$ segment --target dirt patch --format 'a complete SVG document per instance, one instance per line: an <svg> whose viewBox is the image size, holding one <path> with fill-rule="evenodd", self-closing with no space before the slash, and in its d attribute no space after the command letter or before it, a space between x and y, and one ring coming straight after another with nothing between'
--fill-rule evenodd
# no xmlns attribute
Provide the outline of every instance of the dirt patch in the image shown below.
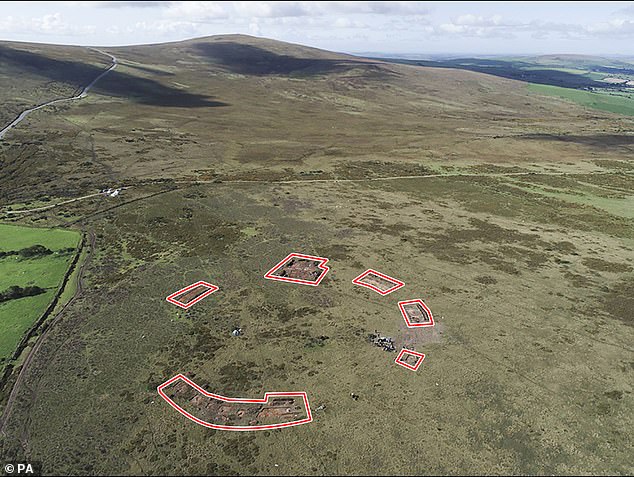
<svg viewBox="0 0 634 477"><path fill-rule="evenodd" d="M441 341L444 330L444 324L436 322L433 327L424 327L408 328L403 319L399 325L400 335L395 338L395 346L399 348L418 349L416 348L431 343L438 343Z"/></svg>
<svg viewBox="0 0 634 477"><path fill-rule="evenodd" d="M198 285L198 286L190 290L184 292L172 298L175 300L185 305L186 305L197 298L204 293L210 290L210 288L204 285Z"/></svg>
<svg viewBox="0 0 634 477"><path fill-rule="evenodd" d="M271 275L283 278L289 278L316 282L324 271L319 265L323 262L321 261L294 257L289 260L281 267L272 273Z"/></svg>
<svg viewBox="0 0 634 477"><path fill-rule="evenodd" d="M634 278L630 277L621 281L609 290L603 300L603 309L612 317L621 321L628 326L634 326Z"/></svg>

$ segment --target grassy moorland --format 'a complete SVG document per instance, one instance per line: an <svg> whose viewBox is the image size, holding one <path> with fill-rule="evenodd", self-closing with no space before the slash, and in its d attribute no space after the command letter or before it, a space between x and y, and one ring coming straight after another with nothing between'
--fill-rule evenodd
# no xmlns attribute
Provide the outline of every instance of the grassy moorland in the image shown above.
<svg viewBox="0 0 634 477"><path fill-rule="evenodd" d="M632 118L528 92L525 83L474 72L381 63L249 37L224 36L179 43L112 49L124 66L82 103L33 117L28 129L17 128L4 140L0 186L10 180L20 188L0 187L1 205L76 197L113 183L130 185L118 198L94 197L38 213L6 216L19 223L93 230L97 249L86 271L84 292L66 310L33 359L0 442L0 452L9 462L27 458L41 463L46 473L71 474L466 474L632 474L633 388L634 192ZM230 433L202 428L174 411L157 395L156 386L178 373L187 373L208 391L235 397L262 397L265 391L307 391L315 421L293 428L253 433ZM264 273L291 251L329 257L331 270L318 288L264 280ZM393 364L395 356L369 344L366 336L376 330L427 356L417 373ZM186 312L164 301L168 294L199 279L213 282L221 289ZM422 297L434 312L434 329L406 330L396 302ZM406 286L385 297L352 285L351 280L369 267L405 281ZM241 337L230 335L234 326L244 329Z"/></svg>

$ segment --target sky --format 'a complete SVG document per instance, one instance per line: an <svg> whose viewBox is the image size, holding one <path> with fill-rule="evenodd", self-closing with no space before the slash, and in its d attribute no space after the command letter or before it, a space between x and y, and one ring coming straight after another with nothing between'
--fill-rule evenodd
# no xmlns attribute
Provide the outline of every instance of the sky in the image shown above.
<svg viewBox="0 0 634 477"><path fill-rule="evenodd" d="M347 53L446 54L574 54L634 56L634 2L320 2L181 2L139 1L59 2L3 2L0 12L0 39L61 44L109 46L167 42L217 34L240 33L269 38Z"/></svg>

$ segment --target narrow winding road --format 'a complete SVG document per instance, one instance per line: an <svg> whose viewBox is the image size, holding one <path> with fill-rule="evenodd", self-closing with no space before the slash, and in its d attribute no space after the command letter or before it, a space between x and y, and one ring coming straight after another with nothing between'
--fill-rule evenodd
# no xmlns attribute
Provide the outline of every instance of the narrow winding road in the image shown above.
<svg viewBox="0 0 634 477"><path fill-rule="evenodd" d="M91 88L102 78L110 72L115 69L118 64L117 58L110 54L97 49L91 48L91 49L107 56L111 58L113 64L100 74L88 85L83 88L80 93L74 96L65 98L61 98L53 100L23 111L18 116L18 117L0 131L0 139L2 139L6 133L15 127L29 115L33 112L48 106L61 102L78 100L86 97Z"/></svg>

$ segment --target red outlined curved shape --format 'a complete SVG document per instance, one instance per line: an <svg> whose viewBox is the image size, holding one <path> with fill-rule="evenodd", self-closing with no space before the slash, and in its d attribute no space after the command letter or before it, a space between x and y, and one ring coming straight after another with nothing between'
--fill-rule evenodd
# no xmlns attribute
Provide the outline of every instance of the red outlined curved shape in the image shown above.
<svg viewBox="0 0 634 477"><path fill-rule="evenodd" d="M230 398L207 392L185 376L180 373L159 386L157 390L160 396L175 409L189 419L204 427L221 430L238 431L251 431L273 429L295 426L312 422L313 420L307 396L305 392L266 392L263 399L252 399ZM215 424L205 421L194 416L175 403L170 397L165 394L164 389L179 380L184 382L206 397L216 399L225 402L266 404L270 397L302 397L305 408L307 417L300 420L268 425L240 426Z"/></svg>
<svg viewBox="0 0 634 477"><path fill-rule="evenodd" d="M204 281L199 281L188 286L173 293L166 298L167 301L180 307L184 309L187 309L207 296L213 293L219 289L219 287ZM198 287L203 287L208 288L208 290L198 295L194 298L186 302L181 302L175 298L186 293L191 290L193 290Z"/></svg>
<svg viewBox="0 0 634 477"><path fill-rule="evenodd" d="M368 288L384 296L389 294L405 285L405 283L401 281L389 276L376 271L372 269L369 269L351 281L354 282L353 283L360 286ZM394 284L393 286L387 289L383 290L372 284L367 282L369 275L373 275ZM366 282L362 281L366 279Z"/></svg>
<svg viewBox="0 0 634 477"><path fill-rule="evenodd" d="M434 319L431 311L421 299L412 300L397 302L406 324L406 326L410 328L415 327L434 326ZM422 321L415 321L419 316L422 317Z"/></svg>
<svg viewBox="0 0 634 477"><path fill-rule="evenodd" d="M328 262L328 258L312 256L298 253L291 253L265 274L263 278L274 280L295 283L306 285L317 286L323 279L329 270L328 266L324 265ZM294 258L296 258L320 262L316 265L318 269L322 270L316 280L309 280L276 275L274 274Z"/></svg>
<svg viewBox="0 0 634 477"><path fill-rule="evenodd" d="M404 348L403 348L395 360L395 363L399 365L407 368L414 371L418 371L417 370L425 358L425 354ZM405 361L410 356L418 357L414 365L410 364Z"/></svg>

